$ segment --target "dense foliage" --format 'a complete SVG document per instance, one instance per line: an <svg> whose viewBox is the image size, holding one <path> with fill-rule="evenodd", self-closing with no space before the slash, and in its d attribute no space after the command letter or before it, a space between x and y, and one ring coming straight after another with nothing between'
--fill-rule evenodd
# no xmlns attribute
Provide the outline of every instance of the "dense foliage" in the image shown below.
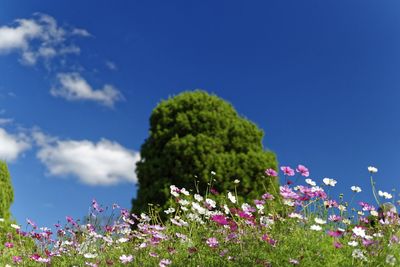
<svg viewBox="0 0 400 267"><path fill-rule="evenodd" d="M141 161L137 163L137 174L139 185L137 196L133 201L133 212L147 211L148 203L157 204L165 208L168 201L169 185L178 184L188 189L195 189L195 183L198 190L203 191L212 182L212 190L224 193L236 178L241 181L237 188L238 194L247 199L253 198L266 190L276 192L269 187L273 186L277 189L277 177L266 178L263 173L266 168L276 169L277 165L276 158L272 152L264 150L262 144L263 132L253 123L237 114L233 106L215 95L211 95L204 91L198 90L190 92L185 92L162 102L155 108L150 118L150 134L141 147ZM264 189L262 182L266 182Z"/></svg>
<svg viewBox="0 0 400 267"><path fill-rule="evenodd" d="M0 218L6 219L6 220L10 219L10 209L12 202L13 204L14 196L13 189L10 176L6 162L0 161L0 214Z"/></svg>

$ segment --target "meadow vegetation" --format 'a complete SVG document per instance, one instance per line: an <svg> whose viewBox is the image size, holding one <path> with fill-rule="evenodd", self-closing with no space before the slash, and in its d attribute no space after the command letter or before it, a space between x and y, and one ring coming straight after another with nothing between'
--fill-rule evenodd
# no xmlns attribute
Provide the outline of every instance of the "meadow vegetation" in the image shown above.
<svg viewBox="0 0 400 267"><path fill-rule="evenodd" d="M280 170L285 178L281 186L273 188L276 192L264 192L257 198L247 202L241 201L236 189L242 181L232 180L229 192L221 193L213 188L219 174L213 172L205 192L190 191L177 185L170 185L169 191L172 204L162 212L163 216L149 205L149 213L133 214L116 204L109 208L103 207L93 200L87 221L79 221L67 216L65 225L56 224L50 227L39 227L33 221L28 219L25 224L18 225L1 219L2 243L0 261L2 266L271 266L397 266L400 255L400 235L399 230L400 220L396 212L396 203L386 204L380 202L393 201L393 197L390 193L377 190L373 176L378 172L373 166L368 168L373 193L376 197L377 205L360 201L349 203L362 189L355 185L349 188L349 200L342 195L331 197L327 194L329 188L336 186L337 181L329 177L314 181L309 177L309 170L304 166L300 165L293 169L287 166L281 166ZM265 178L279 176L275 169L266 169Z"/></svg>

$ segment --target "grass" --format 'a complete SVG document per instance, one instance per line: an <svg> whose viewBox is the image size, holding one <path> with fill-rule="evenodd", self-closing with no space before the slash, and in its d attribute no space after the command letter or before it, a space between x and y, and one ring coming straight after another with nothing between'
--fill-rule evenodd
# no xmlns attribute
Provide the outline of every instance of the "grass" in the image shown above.
<svg viewBox="0 0 400 267"><path fill-rule="evenodd" d="M235 193L221 195L207 194L203 196L171 185L171 195L175 204L162 213L168 217L162 222L159 214L150 209L148 214L134 215L116 205L104 210L94 199L88 219L83 223L66 216L66 226L55 225L51 228L38 228L34 222L28 221L24 228L5 221L0 222L2 247L0 251L0 266L213 266L397 266L400 255L400 236L399 229L400 221L391 204L382 205L383 210L361 201L356 209L352 210L342 196L330 200L324 190L330 186L335 186L337 181L324 179L319 186L308 178L304 184L284 185L279 188L280 198L276 200L267 192L258 199L248 203L239 203ZM372 175L378 171L370 168L373 194L382 198L391 199L391 194L376 191ZM308 170L303 166L296 175L308 176ZM285 175L291 176L295 173L283 167ZM235 188L236 184L232 182L232 192L236 192ZM267 175L276 175L271 169ZM360 189L354 188L355 195Z"/></svg>

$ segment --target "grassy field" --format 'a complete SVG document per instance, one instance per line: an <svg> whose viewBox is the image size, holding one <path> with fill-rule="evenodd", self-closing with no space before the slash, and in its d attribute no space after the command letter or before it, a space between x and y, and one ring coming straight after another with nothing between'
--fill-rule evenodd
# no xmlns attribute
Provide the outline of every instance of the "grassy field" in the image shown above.
<svg viewBox="0 0 400 267"><path fill-rule="evenodd" d="M294 170L289 167L280 167L286 179L293 175L300 175L302 183L297 184L283 185L276 189L275 195L281 196L273 198L274 192L267 192L249 203L240 203L235 188L240 181L232 181L232 191L222 195L210 189L202 194L171 185L171 196L174 204L168 210L156 212L150 204L148 214L133 215L117 205L104 209L94 199L91 206L91 212L84 223L67 216L65 226L55 225L50 228L38 228L30 219L22 226L4 221L0 222L3 243L0 256L1 266L180 266L378 266L399 266L400 246L399 220L393 204L386 203L379 208L364 202L354 203L354 208L340 195L337 199L329 198L326 193L326 188L337 185L335 180L326 178L319 182L308 179L308 169L300 165ZM377 202L391 200L392 196L386 192L376 191L372 175L377 172L377 168L369 167L372 190ZM266 176L274 176L278 174L273 170L266 170ZM354 196L362 190L358 186L352 186Z"/></svg>

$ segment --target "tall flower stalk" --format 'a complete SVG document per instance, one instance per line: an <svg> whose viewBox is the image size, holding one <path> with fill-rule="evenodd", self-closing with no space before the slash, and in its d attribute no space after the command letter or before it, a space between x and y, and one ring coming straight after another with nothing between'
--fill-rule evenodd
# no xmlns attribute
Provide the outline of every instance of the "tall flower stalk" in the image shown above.
<svg viewBox="0 0 400 267"><path fill-rule="evenodd" d="M377 173L378 169L374 167L370 166L369 165L368 170L370 173L370 179L373 195L377 204L378 204L379 207L380 205L380 204L379 200L377 196L375 185L376 184L374 180L373 179L373 174L376 173Z"/></svg>

